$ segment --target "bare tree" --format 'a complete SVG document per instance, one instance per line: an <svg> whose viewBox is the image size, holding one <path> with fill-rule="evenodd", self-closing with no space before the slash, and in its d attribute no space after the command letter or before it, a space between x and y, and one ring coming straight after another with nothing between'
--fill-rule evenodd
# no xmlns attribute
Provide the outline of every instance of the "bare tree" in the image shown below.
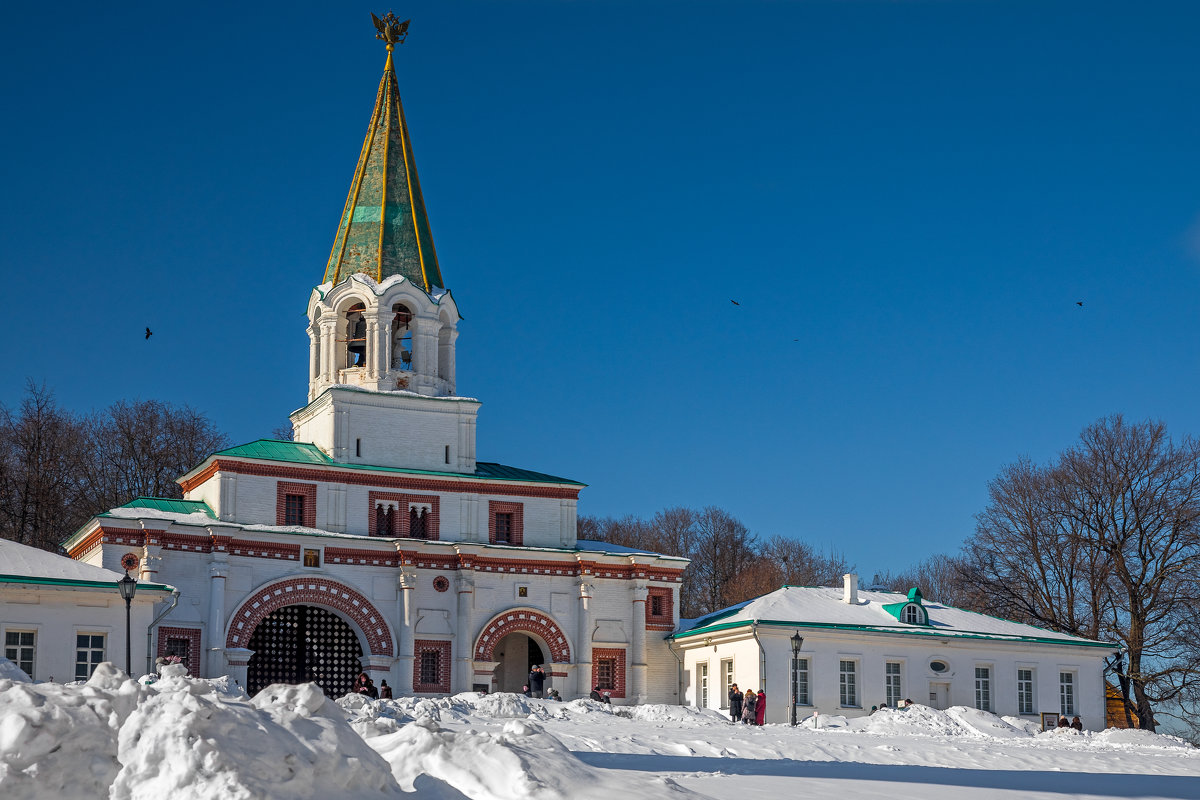
<svg viewBox="0 0 1200 800"><path fill-rule="evenodd" d="M1119 415L1096 421L1082 432L1079 443L1042 468L1023 460L1006 468L989 486L990 504L977 518L976 534L965 544L965 579L977 592L976 603L988 611L1077 635L1121 643L1122 654L1110 664L1127 701L1132 693L1141 727L1153 730L1155 705L1178 704L1193 693L1200 676L1200 655L1194 638L1184 635L1200 600L1196 589L1200 572L1200 445L1188 437L1175 444L1161 422L1128 423Z"/></svg>
<svg viewBox="0 0 1200 800"><path fill-rule="evenodd" d="M985 611L972 587L964 578L966 564L962 557L943 554L935 554L904 571L893 573L876 574L872 583L889 591L905 593L912 587L919 587L926 599L947 605L978 611Z"/></svg>
<svg viewBox="0 0 1200 800"><path fill-rule="evenodd" d="M82 489L84 424L78 417L58 407L50 390L30 382L18 413L0 407L0 537L51 551L57 550L59 542L82 523L90 514L77 503Z"/></svg>
<svg viewBox="0 0 1200 800"><path fill-rule="evenodd" d="M145 401L120 401L90 418L88 428L88 468L86 476L86 499L93 509L100 510L122 504L137 496L182 497L176 479L211 453L228 446L228 440L207 417L188 406L180 407L158 401Z"/></svg>

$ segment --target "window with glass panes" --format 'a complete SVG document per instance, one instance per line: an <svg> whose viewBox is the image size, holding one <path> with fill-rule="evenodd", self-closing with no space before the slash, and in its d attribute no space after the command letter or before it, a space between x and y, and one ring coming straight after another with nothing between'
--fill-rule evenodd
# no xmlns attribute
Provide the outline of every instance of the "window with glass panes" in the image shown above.
<svg viewBox="0 0 1200 800"><path fill-rule="evenodd" d="M733 682L733 659L726 659L721 661L720 665L721 669L721 708L726 709L729 705L729 695Z"/></svg>
<svg viewBox="0 0 1200 800"><path fill-rule="evenodd" d="M285 524L290 525L301 526L304 524L305 508L305 496L301 494L287 494L285 497Z"/></svg>
<svg viewBox="0 0 1200 800"><path fill-rule="evenodd" d="M512 533L513 513L495 513L495 538L498 543L507 543L511 540Z"/></svg>
<svg viewBox="0 0 1200 800"><path fill-rule="evenodd" d="M10 631L5 632L4 650L5 658L13 662L31 678L34 678L34 669L36 634L32 631Z"/></svg>
<svg viewBox="0 0 1200 800"><path fill-rule="evenodd" d="M699 697L698 706L703 709L708 707L708 683L709 679L708 666L707 662L697 664Z"/></svg>
<svg viewBox="0 0 1200 800"><path fill-rule="evenodd" d="M1035 714L1034 686L1033 681L1033 669L1017 669L1018 714Z"/></svg>
<svg viewBox="0 0 1200 800"><path fill-rule="evenodd" d="M841 707L858 707L856 683L856 662L852 660L840 660L840 689Z"/></svg>
<svg viewBox="0 0 1200 800"><path fill-rule="evenodd" d="M616 669L616 663L614 659L608 658L601 658L596 661L596 682L601 690L611 690L614 688Z"/></svg>
<svg viewBox="0 0 1200 800"><path fill-rule="evenodd" d="M1077 713L1075 709L1074 673L1068 672L1060 672L1060 701L1061 715L1066 716L1073 716Z"/></svg>
<svg viewBox="0 0 1200 800"><path fill-rule="evenodd" d="M885 692L887 705L894 708L898 707L900 702L903 697L901 683L901 662L887 662L885 665Z"/></svg>
<svg viewBox="0 0 1200 800"><path fill-rule="evenodd" d="M423 684L438 684L440 681L440 652L435 650L427 650L421 653L420 662L420 682Z"/></svg>
<svg viewBox="0 0 1200 800"><path fill-rule="evenodd" d="M77 634L75 674L75 680L87 680L91 675L97 666L105 661L105 648L106 636L102 634Z"/></svg>
<svg viewBox="0 0 1200 800"><path fill-rule="evenodd" d="M797 658L797 687L796 691L797 697L797 705L802 705L806 706L811 705L809 685L809 658Z"/></svg>
<svg viewBox="0 0 1200 800"><path fill-rule="evenodd" d="M980 710L991 711L991 673L989 667L975 667L975 707Z"/></svg>

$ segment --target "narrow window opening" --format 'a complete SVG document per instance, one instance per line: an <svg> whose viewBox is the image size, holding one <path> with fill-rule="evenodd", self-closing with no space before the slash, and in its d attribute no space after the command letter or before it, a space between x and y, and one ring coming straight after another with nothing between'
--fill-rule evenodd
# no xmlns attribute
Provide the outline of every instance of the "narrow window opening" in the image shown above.
<svg viewBox="0 0 1200 800"><path fill-rule="evenodd" d="M426 508L419 508L414 506L410 508L409 531L410 538L426 539L428 528L428 517Z"/></svg>
<svg viewBox="0 0 1200 800"><path fill-rule="evenodd" d="M513 515L510 513L497 512L495 516L495 520L496 542L506 544L510 541L512 529L512 519Z"/></svg>
<svg viewBox="0 0 1200 800"><path fill-rule="evenodd" d="M412 327L413 315L406 305L400 304L395 304L392 309L394 313L392 325L392 353L391 368L406 371L413 371L413 346Z"/></svg>
<svg viewBox="0 0 1200 800"><path fill-rule="evenodd" d="M450 446L445 444L445 451L444 458L446 464L450 464Z"/></svg>
<svg viewBox="0 0 1200 800"><path fill-rule="evenodd" d="M361 438L356 438L356 457L361 457L362 453L361 442Z"/></svg>
<svg viewBox="0 0 1200 800"><path fill-rule="evenodd" d="M365 306L361 303L356 303L347 311L346 320L347 366L352 367L361 367L365 365L366 359L366 331Z"/></svg>

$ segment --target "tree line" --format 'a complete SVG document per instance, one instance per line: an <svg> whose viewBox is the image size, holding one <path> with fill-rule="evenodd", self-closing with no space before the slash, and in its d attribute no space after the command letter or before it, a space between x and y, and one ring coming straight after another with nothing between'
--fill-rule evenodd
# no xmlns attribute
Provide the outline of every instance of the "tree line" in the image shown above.
<svg viewBox="0 0 1200 800"><path fill-rule="evenodd" d="M1128 722L1154 731L1157 716L1175 717L1197 734L1196 712L1200 706L1200 444L1190 436L1173 440L1162 421L1131 422L1116 414L1087 426L1073 445L1043 465L1023 458L1005 467L989 484L989 501L959 553L934 555L906 573L876 578L891 588L916 585L941 602L1070 634L1118 644L1121 651L1107 663L1107 674L1120 691Z"/></svg>
<svg viewBox="0 0 1200 800"><path fill-rule="evenodd" d="M775 590L784 585L830 585L840 583L843 575L854 568L840 554L819 552L805 542L779 535L759 537L725 510L711 506L700 509L677 507L665 509L648 518L629 515L619 518L580 515L578 522L579 539L598 541L692 559L683 574L680 589L680 615L684 618L695 618Z"/></svg>
<svg viewBox="0 0 1200 800"><path fill-rule="evenodd" d="M123 504L137 496L182 497L175 479L213 452L229 445L227 437L204 415L194 409L153 400L119 401L102 410L81 414L62 408L44 385L30 384L18 408L0 407L0 537L51 551L95 514Z"/></svg>

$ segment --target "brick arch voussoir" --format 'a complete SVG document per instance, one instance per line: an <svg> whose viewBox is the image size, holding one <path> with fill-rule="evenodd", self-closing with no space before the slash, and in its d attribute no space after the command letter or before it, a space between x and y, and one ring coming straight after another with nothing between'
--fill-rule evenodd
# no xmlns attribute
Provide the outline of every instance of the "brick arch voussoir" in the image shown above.
<svg viewBox="0 0 1200 800"><path fill-rule="evenodd" d="M392 657L394 653L392 634L384 616L363 595L351 588L332 580L321 578L292 578L273 582L252 592L237 609L230 621L226 641L226 648L246 648L256 627L271 613L283 607L293 605L310 605L322 607L345 616L354 622L366 637L370 655Z"/></svg>
<svg viewBox="0 0 1200 800"><path fill-rule="evenodd" d="M550 650L551 661L555 663L571 663L570 645L566 635L549 614L529 608L517 608L498 614L483 626L475 642L474 657L476 661L492 661L496 645L509 633L519 632L535 635L544 641Z"/></svg>

